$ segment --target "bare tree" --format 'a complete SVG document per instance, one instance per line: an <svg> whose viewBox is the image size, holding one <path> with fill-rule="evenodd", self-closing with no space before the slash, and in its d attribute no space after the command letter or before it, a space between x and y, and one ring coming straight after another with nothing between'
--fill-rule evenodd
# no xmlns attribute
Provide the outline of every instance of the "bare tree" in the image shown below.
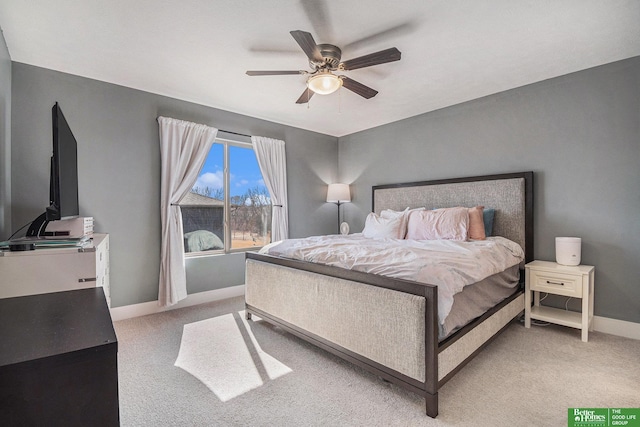
<svg viewBox="0 0 640 427"><path fill-rule="evenodd" d="M246 191L243 195L231 197L232 206L233 226L235 230L242 232L242 238L246 240L246 233L249 233L250 237L255 241L257 236L262 237L266 235L270 226L268 219L271 209L271 205L268 190L264 187L254 187Z"/></svg>

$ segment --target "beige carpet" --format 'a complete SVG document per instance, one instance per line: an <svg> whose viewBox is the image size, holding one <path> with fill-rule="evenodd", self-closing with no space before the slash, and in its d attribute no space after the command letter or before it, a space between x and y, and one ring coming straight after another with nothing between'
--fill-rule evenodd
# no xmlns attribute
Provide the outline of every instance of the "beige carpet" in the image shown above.
<svg viewBox="0 0 640 427"><path fill-rule="evenodd" d="M516 322L440 390L440 414L436 420L425 416L423 398L381 380L264 322L244 322L242 297L228 300L117 322L115 326L119 341L119 378L121 422L123 426L479 426L566 426L569 407L640 407L640 341L592 332L589 343L581 343L579 330L555 326L524 328Z"/></svg>

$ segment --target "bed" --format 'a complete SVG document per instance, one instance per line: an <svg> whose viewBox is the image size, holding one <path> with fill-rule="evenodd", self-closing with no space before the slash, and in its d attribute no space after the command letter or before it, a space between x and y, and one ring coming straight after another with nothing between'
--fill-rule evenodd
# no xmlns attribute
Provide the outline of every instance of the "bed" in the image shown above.
<svg viewBox="0 0 640 427"><path fill-rule="evenodd" d="M456 331L443 338L438 317L438 289L436 285L259 253L247 253L245 302L247 319L254 315L367 370L387 380L425 397L426 414L434 418L438 413L438 389L445 383L525 309L522 285L506 298ZM495 210L492 236L500 236L517 243L524 252L524 260L517 266L522 279L524 264L533 258L533 172L506 174L376 186L372 187L372 212L379 213L387 209L399 211L409 208L424 207L428 209L481 205L491 207Z"/></svg>

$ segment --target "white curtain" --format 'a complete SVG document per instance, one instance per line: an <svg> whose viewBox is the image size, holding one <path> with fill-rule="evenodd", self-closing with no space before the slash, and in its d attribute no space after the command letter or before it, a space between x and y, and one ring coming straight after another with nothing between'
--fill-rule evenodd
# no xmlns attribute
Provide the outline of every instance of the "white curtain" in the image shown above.
<svg viewBox="0 0 640 427"><path fill-rule="evenodd" d="M160 306L167 306L175 304L187 296L184 257L183 230L181 213L178 203L192 188L205 161L216 136L218 129L207 126L165 117L158 117L160 140L161 162L161 223L162 227L161 258L158 299Z"/></svg>
<svg viewBox="0 0 640 427"><path fill-rule="evenodd" d="M287 189L286 167L285 142L280 140L272 139L264 137L252 136L251 139L262 174L264 180L270 195L272 206L272 223L271 240L275 242L281 240L288 238L288 212Z"/></svg>

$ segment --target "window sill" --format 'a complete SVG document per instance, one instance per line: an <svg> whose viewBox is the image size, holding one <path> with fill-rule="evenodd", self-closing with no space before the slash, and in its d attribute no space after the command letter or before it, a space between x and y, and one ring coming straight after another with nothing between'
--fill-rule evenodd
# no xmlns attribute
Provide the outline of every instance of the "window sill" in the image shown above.
<svg viewBox="0 0 640 427"><path fill-rule="evenodd" d="M231 255L239 253L250 252L256 252L263 248L257 246L256 247L244 248L233 249L228 252L225 252L222 250L194 252L185 253L184 257L185 259L198 258L219 256L226 255Z"/></svg>

